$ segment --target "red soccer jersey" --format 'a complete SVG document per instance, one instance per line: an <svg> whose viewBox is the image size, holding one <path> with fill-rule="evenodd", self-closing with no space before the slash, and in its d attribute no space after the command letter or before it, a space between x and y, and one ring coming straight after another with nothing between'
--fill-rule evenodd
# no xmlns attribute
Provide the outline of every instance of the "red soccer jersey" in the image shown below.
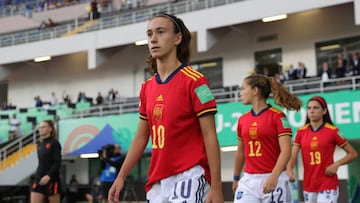
<svg viewBox="0 0 360 203"><path fill-rule="evenodd" d="M210 183L210 172L206 155L203 137L198 118L203 115L209 113L215 114L217 111L215 100L209 88L209 84L206 78L200 73L194 70L189 66L182 65L167 78L163 83L157 74L143 84L140 93L140 118L148 121L151 134L152 144L152 155L150 163L148 181L146 185L146 190L149 191L154 183L160 180L187 170L196 165L201 165L205 170L205 176Z"/></svg>
<svg viewBox="0 0 360 203"><path fill-rule="evenodd" d="M280 149L278 140L280 136L291 136L292 132L285 115L283 112L269 105L269 107L263 110L257 115L252 110L240 117L238 123L238 137L242 140L244 145L245 163L244 171L251 174L270 173L273 169L280 153Z"/></svg>
<svg viewBox="0 0 360 203"><path fill-rule="evenodd" d="M337 175L331 176L326 176L325 173L326 168L334 162L334 154L335 146L337 145L341 147L345 146L347 143L346 139L339 135L338 129L334 126L328 123L327 123L322 126L315 132L308 123L306 125L298 129L297 133L295 138L294 145L298 145L301 149L304 168L304 176L303 185L304 191L311 192L320 192L326 190L332 190L337 188L338 184L338 180Z"/></svg>

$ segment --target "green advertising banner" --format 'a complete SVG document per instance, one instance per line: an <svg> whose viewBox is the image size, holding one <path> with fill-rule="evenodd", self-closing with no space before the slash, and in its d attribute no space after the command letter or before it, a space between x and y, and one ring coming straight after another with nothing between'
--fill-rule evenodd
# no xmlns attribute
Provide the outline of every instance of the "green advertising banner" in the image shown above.
<svg viewBox="0 0 360 203"><path fill-rule="evenodd" d="M59 140L63 147L63 153L66 154L90 150L104 143L120 143L123 149L127 150L136 132L138 120L138 113L130 113L128 114L116 115L100 117L94 117L78 119L61 120L59 124ZM350 140L356 139L360 139L360 91L338 91L328 93L303 95L298 97L303 101L303 107L300 112L291 111L287 111L283 108L277 107L284 111L287 115L288 120L293 130L293 134L295 135L296 130L304 124L306 119L306 103L313 95L323 96L327 101L330 114L333 121L340 130L344 137ZM236 131L238 118L243 114L249 111L251 107L244 105L240 102L225 103L218 104L218 112L216 115L216 125L220 146L230 146L237 145L237 136ZM274 105L272 100L269 100L269 103ZM150 150L150 143L147 149Z"/></svg>

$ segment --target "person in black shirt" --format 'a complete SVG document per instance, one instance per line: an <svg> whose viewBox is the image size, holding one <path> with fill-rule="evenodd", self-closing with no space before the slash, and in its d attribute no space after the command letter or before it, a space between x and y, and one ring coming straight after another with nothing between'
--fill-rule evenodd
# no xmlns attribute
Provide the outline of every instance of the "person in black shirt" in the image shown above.
<svg viewBox="0 0 360 203"><path fill-rule="evenodd" d="M59 192L61 187L60 186L60 180L59 173L61 162L61 148L60 144L57 139L57 135L53 120L45 120L40 123L39 129L39 133L41 137L41 140L37 147L38 161L38 166L35 175L34 180L31 187L31 203L40 203L44 202L55 203L60 203L60 196Z"/></svg>

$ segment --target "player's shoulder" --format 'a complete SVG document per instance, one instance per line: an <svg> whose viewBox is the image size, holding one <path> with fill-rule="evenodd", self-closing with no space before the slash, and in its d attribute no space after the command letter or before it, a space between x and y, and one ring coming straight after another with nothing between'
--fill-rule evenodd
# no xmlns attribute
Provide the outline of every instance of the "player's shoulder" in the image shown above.
<svg viewBox="0 0 360 203"><path fill-rule="evenodd" d="M324 126L324 128L335 131L337 130L337 127L329 123L325 123Z"/></svg>
<svg viewBox="0 0 360 203"><path fill-rule="evenodd" d="M152 76L143 82L143 85L145 85L149 83L153 80L155 80L155 75Z"/></svg>
<svg viewBox="0 0 360 203"><path fill-rule="evenodd" d="M192 66L187 65L182 68L181 68L180 72L184 75L184 77L190 80L197 81L197 80L205 78L205 76L203 74L196 70L191 67Z"/></svg>
<svg viewBox="0 0 360 203"><path fill-rule="evenodd" d="M308 123L298 129L298 131L302 131L307 130L310 126L310 124Z"/></svg>
<svg viewBox="0 0 360 203"><path fill-rule="evenodd" d="M285 116L285 113L279 109L273 106L270 106L269 109L269 111L276 115L281 116Z"/></svg>

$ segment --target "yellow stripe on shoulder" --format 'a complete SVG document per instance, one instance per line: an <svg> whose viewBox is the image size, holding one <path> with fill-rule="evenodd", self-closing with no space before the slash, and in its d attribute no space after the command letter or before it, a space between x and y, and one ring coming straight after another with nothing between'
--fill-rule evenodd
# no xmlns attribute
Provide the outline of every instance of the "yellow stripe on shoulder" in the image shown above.
<svg viewBox="0 0 360 203"><path fill-rule="evenodd" d="M308 128L310 124L308 124L310 123L306 124L298 129L299 130L304 130Z"/></svg>
<svg viewBox="0 0 360 203"><path fill-rule="evenodd" d="M182 74L183 73L187 76L196 81L198 79L202 77L204 77L200 72L196 71L189 66L187 66L181 69Z"/></svg>
<svg viewBox="0 0 360 203"><path fill-rule="evenodd" d="M284 113L280 110L272 106L269 110L273 111L274 112L279 114L283 114Z"/></svg>
<svg viewBox="0 0 360 203"><path fill-rule="evenodd" d="M151 77L147 79L144 83L146 83L150 81L155 77L153 76L151 76Z"/></svg>
<svg viewBox="0 0 360 203"><path fill-rule="evenodd" d="M335 130L337 128L335 126L330 124L331 123L325 123L324 127L328 128L332 130Z"/></svg>

